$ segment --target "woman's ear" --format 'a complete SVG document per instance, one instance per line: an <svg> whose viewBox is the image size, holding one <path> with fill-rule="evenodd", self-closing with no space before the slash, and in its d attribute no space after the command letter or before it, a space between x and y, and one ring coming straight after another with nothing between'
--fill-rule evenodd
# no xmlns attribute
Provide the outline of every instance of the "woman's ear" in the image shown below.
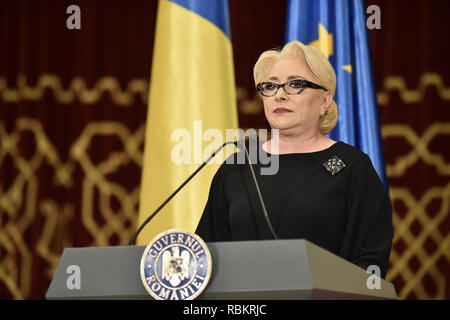
<svg viewBox="0 0 450 320"><path fill-rule="evenodd" d="M333 97L331 93L329 92L325 92L322 102L321 107L320 105L321 111L322 112L326 113L325 112L327 111L333 100Z"/></svg>

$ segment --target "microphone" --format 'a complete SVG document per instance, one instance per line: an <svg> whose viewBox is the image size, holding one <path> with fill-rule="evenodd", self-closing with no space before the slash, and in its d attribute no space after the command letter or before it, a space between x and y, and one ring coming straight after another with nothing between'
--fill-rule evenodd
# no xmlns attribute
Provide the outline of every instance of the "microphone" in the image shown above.
<svg viewBox="0 0 450 320"><path fill-rule="evenodd" d="M207 163L213 158L214 158L217 153L228 144L235 144L236 146L237 141L230 141L226 142L216 150L212 153L212 155L205 160L179 187L152 213L141 225L139 228L128 242L128 246L132 245L135 241L137 237L145 226L149 223L152 219L170 200L189 182Z"/></svg>
<svg viewBox="0 0 450 320"><path fill-rule="evenodd" d="M205 160L185 181L145 220L140 226L129 241L127 246L133 245L137 237L145 226L149 223L160 210L182 189L203 167L217 155L217 153L227 145L232 144L236 145L239 148L243 148L245 152L246 157L249 163L249 166L251 171L254 184L255 184L258 195L258 197L262 207L264 216L274 239L278 239L270 221L259 187L250 159L247 149L245 145L245 140L239 140L237 141L230 141L226 142L216 150L212 154L212 155ZM248 138L250 139L254 137L253 136Z"/></svg>
<svg viewBox="0 0 450 320"><path fill-rule="evenodd" d="M245 140L238 140L237 142L237 146L243 148L245 152L246 157L248 161L249 166L252 176L253 181L255 185L260 203L262 208L264 217L271 233L272 233L272 235L275 240L279 239L271 223L262 195L260 191L259 185L249 156L248 151L245 145ZM250 136L249 140L255 137L257 141L258 137L256 136Z"/></svg>

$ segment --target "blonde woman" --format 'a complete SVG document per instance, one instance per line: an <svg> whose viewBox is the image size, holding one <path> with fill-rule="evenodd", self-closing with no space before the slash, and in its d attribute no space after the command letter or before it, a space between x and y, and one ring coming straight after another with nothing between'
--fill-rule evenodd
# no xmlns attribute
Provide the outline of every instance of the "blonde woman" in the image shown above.
<svg viewBox="0 0 450 320"><path fill-rule="evenodd" d="M387 270L393 235L390 199L367 154L341 141L336 142L326 136L336 125L338 117L337 104L333 101L336 85L336 75L327 58L316 48L293 41L284 46L281 51L271 50L262 53L254 67L254 78L257 89L263 100L265 116L273 129L278 129L278 136L258 145L268 157L278 157L279 165L278 173L271 175L259 175L257 168L265 165L258 162L253 164L269 221L265 220L248 164L223 164L213 178L208 201L196 231L205 241L236 241L274 239L274 234L280 239L305 239L365 269L371 265L379 266L383 278Z"/></svg>

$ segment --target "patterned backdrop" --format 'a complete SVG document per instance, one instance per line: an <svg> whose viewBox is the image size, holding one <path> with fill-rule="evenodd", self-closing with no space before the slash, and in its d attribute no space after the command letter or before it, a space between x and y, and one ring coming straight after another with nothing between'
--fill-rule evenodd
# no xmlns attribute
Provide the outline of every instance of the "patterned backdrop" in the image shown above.
<svg viewBox="0 0 450 320"><path fill-rule="evenodd" d="M2 0L0 7L0 299L43 299L64 247L125 245L136 228L150 70L157 1L132 0L62 1ZM447 62L450 52L447 36L450 30L450 3L445 0L383 1L369 0L366 5L375 4L381 8L381 29L369 31L377 91L387 173L394 211L393 216L395 235L387 278L394 283L400 299L450 299L450 66ZM254 91L251 68L261 51L283 44L287 1L260 0L257 8L252 1L229 0L235 64L240 127L268 128L260 102ZM81 30L68 30L66 8L75 3L81 8Z"/></svg>

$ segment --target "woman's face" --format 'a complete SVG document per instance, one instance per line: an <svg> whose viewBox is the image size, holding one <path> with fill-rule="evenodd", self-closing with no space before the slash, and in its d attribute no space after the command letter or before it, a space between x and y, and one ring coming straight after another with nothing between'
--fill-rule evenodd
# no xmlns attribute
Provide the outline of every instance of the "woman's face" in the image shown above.
<svg viewBox="0 0 450 320"><path fill-rule="evenodd" d="M321 112L325 112L332 100L330 93L320 89L305 88L300 94L294 95L285 94L287 93L280 87L275 96L269 97L263 97L264 109L265 115L272 128L280 130L280 134L290 135L293 134L297 135L309 132L314 135L318 130L318 124ZM294 79L304 79L312 82L321 85L320 81L311 71L308 66L304 57L290 58L282 59L275 63L264 81L268 81L281 84Z"/></svg>

